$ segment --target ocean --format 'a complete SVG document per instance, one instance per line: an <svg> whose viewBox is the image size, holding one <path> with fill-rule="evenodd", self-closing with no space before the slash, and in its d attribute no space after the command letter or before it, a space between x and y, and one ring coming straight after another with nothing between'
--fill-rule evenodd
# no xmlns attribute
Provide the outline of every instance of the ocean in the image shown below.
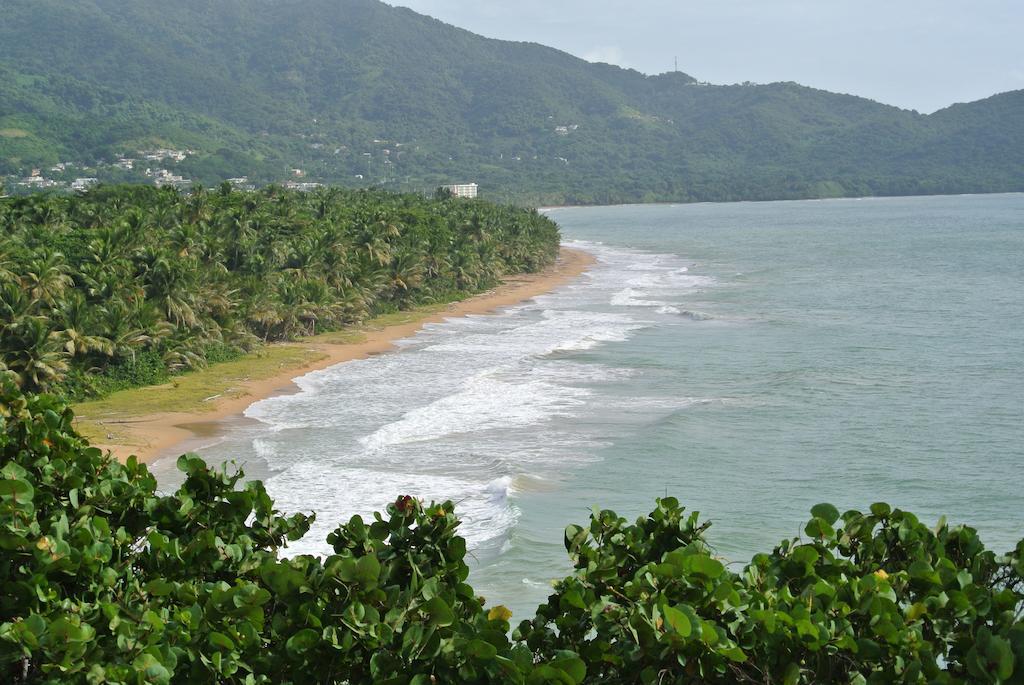
<svg viewBox="0 0 1024 685"><path fill-rule="evenodd" d="M289 553L327 554L326 534L354 513L368 514L403 494L456 502L470 550L473 584L479 593L526 619L570 566L562 544L564 525L585 522L594 506L632 518L648 512L658 496L671 495L712 522L708 541L739 570L752 555L800 533L811 505L828 500L843 510L885 500L934 523L940 516L973 526L996 552L1008 551L1024 533L1024 194L821 201L567 208L547 212L561 225L566 245L595 254L596 266L571 285L498 313L437 323L401 343L399 351L337 366L299 378L299 392L258 402L246 412L255 421L237 427L199 452L212 461L231 457L244 464L248 476L264 479L280 510L317 512L317 524ZM154 466L161 482L173 484L173 461Z"/></svg>

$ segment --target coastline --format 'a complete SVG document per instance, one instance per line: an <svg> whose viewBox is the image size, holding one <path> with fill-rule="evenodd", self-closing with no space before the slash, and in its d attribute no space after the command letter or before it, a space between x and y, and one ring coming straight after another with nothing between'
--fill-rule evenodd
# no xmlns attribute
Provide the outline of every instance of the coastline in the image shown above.
<svg viewBox="0 0 1024 685"><path fill-rule="evenodd" d="M107 440L93 438L92 445L110 453L123 462L132 454L145 464L175 454L179 447L218 435L232 424L244 419L243 411L257 401L296 390L295 379L310 372L393 350L396 341L412 336L425 325L460 316L486 314L501 308L515 305L555 289L585 272L596 260L589 252L563 247L555 264L541 272L509 275L496 288L439 308L407 312L402 322L377 326L372 321L364 326L287 343L275 343L269 348L301 351L302 357L261 378L225 378L225 387L203 400L194 410L145 413L120 412L89 414L90 402L75 408L77 422L88 425L87 436L103 435ZM174 388L162 386L151 390L174 393ZM200 376L209 370L202 370L189 375ZM125 392L146 392L142 389Z"/></svg>

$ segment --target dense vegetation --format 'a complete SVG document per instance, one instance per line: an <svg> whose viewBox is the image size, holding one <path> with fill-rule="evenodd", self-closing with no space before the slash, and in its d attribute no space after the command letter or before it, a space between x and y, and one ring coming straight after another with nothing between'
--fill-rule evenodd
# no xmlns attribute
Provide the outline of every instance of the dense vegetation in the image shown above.
<svg viewBox="0 0 1024 685"><path fill-rule="evenodd" d="M339 184L377 184L406 189L430 189L442 183L476 180L490 197L531 203L720 200L1024 190L1024 90L926 115L793 84L710 86L679 72L654 76L585 61L540 45L490 40L376 0L134 0L6 0L0 25L0 173L19 173L62 160L87 162L158 145L195 149L198 153L170 169L208 184L244 174L258 181L283 180L292 166L306 170L307 177Z"/></svg>
<svg viewBox="0 0 1024 685"><path fill-rule="evenodd" d="M537 270L553 261L558 252L558 227L537 212L465 200L334 189L307 194L271 187L255 193L234 192L228 187L181 196L177 191L143 186L115 186L76 196L39 195L0 200L0 359L28 391L60 387L76 396L160 381L170 373L205 365L265 342L331 330L373 315L422 303L445 301L495 285L503 274Z"/></svg>
<svg viewBox="0 0 1024 685"><path fill-rule="evenodd" d="M576 572L557 583L548 601L510 635L510 612L501 605L487 606L467 582L466 547L451 503L428 505L402 496L369 523L356 516L327 536L332 555L288 557L286 544L307 532L311 517L280 515L260 482L243 482L241 474L211 470L196 456L182 456L177 464L188 476L178 492L162 495L144 464L114 462L74 433L71 412L52 396L25 396L0 372L0 680L10 683L372 683L406 685L437 683L1024 683L1024 541L1004 557L985 550L973 529L940 522L931 530L911 514L882 504L840 515L832 505L815 506L802 538L784 541L737 572L724 567L704 537L709 524L665 497L650 514L631 524L609 511L595 511L588 527L568 526L564 540Z"/></svg>

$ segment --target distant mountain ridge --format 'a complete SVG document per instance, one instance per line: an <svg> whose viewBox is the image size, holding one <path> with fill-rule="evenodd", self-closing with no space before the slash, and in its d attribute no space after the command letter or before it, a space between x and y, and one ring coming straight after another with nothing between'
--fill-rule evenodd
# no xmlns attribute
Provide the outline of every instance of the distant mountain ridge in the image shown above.
<svg viewBox="0 0 1024 685"><path fill-rule="evenodd" d="M7 0L0 28L0 174L16 174L65 160L109 160L157 145L191 148L197 152L172 168L206 184L241 175L262 183L301 174L306 179L349 185L378 184L398 188L430 188L446 182L475 180L490 197L536 203L769 199L856 195L1024 191L1024 91L1014 91L927 115L793 84L711 86L680 72L650 76L604 64L593 64L545 46L488 39L408 10L366 0Z"/></svg>

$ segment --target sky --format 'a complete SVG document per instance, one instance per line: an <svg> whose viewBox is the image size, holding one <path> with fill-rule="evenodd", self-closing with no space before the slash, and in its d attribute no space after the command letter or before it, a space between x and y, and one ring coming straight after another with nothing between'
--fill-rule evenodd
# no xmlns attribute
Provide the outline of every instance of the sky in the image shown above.
<svg viewBox="0 0 1024 685"><path fill-rule="evenodd" d="M546 44L591 61L604 61L651 74L672 70L677 57L679 69L703 81L722 83L793 81L818 88L864 96L884 103L928 113L957 102L977 100L999 92L1024 88L1024 0L511 0L387 0L485 36Z"/></svg>

